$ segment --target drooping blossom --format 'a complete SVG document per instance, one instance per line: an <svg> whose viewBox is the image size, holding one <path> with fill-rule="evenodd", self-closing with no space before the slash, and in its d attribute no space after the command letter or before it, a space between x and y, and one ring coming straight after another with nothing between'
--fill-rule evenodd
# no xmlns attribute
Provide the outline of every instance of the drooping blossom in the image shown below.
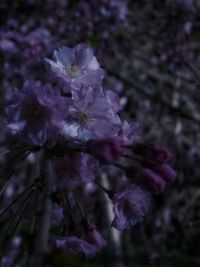
<svg viewBox="0 0 200 267"><path fill-rule="evenodd" d="M114 219L112 223L113 226L120 231L124 230L122 229L127 229L134 225L138 222L140 222L147 213L149 209L150 203L150 194L147 192L142 190L138 187L133 185L115 194L113 200L113 205Z"/></svg>
<svg viewBox="0 0 200 267"><path fill-rule="evenodd" d="M75 137L86 140L93 138L102 138L113 135L118 132L120 125L120 120L118 115L113 111L112 106L116 104L109 99L105 95L100 86L88 87L82 86L79 91L74 91L72 94L72 100L70 105L69 103L69 111L68 115L66 119L66 123L63 134Z"/></svg>
<svg viewBox="0 0 200 267"><path fill-rule="evenodd" d="M14 92L9 97L6 109L7 118L8 126L12 131L12 132L20 135L23 141L31 143L35 145L43 145L47 139L57 135L61 129L63 122L65 114L65 99L56 92L53 89L49 84L43 85L38 81L27 81L24 85L22 90Z"/></svg>
<svg viewBox="0 0 200 267"><path fill-rule="evenodd" d="M74 255L78 255L93 256L103 248L106 244L105 240L101 237L100 239L100 234L99 232L97 237L97 231L94 233L92 233L92 236L89 236L87 241L76 236L70 236L56 241L57 245L57 247L64 249L66 253Z"/></svg>
<svg viewBox="0 0 200 267"><path fill-rule="evenodd" d="M95 56L94 57L92 49L88 46L84 44L79 44L73 48L65 47L58 50L54 51L54 61L47 59L46 60L50 65L51 70L57 78L59 78L64 82L65 86L65 90L73 89L77 90L81 88L82 85L90 86L93 85L100 84L104 76L104 71L100 68Z"/></svg>

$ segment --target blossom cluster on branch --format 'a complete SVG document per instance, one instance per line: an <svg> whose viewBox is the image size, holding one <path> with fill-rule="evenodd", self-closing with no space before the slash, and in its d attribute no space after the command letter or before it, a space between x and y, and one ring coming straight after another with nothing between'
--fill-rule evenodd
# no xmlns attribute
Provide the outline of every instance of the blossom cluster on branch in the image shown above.
<svg viewBox="0 0 200 267"><path fill-rule="evenodd" d="M84 188L86 184L90 183L107 194L113 205L113 220L111 226L121 231L129 228L142 220L149 210L151 194L163 192L168 184L174 181L176 174L170 165L172 155L168 149L158 144L143 144L140 140L137 123L129 123L121 119L119 115L121 108L118 95L112 91L103 89L102 84L105 72L100 66L90 47L84 44L79 44L73 48L63 47L53 52L53 59L45 59L48 69L49 84L44 84L39 81L26 81L21 90L16 90L7 96L6 113L8 127L22 148L21 154L23 160L30 153L39 153L52 164L53 176L53 183L51 191L51 200L53 204L51 219L52 229L55 225L59 230L57 234L50 233L48 241L52 249L61 249L70 254L83 254L87 256L93 255L106 246L106 241L97 230L95 224L84 210L77 193L80 188ZM119 184L118 189L112 188L106 188L101 183L101 170L108 171L108 179L111 168L116 170L126 177L123 184L117 177L115 183ZM32 187L42 195L47 185L48 176L41 170L40 174L33 183ZM81 218L78 226L74 213L74 206L79 211ZM36 224L32 229L33 235L38 232Z"/></svg>

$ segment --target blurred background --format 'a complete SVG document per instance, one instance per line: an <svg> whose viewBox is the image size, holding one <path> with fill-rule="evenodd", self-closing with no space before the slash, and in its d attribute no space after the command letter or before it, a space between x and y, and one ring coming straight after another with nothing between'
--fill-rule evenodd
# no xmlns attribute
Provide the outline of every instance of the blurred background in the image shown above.
<svg viewBox="0 0 200 267"><path fill-rule="evenodd" d="M81 263L81 266L114 266L124 267L128 266L141 267L145 266L180 267L193 267L200 266L200 170L200 32L200 0L94 0L20 0L0 0L0 94L1 114L3 110L4 94L16 87L21 87L25 80L32 79L45 81L48 79L44 62L44 57L51 57L54 50L63 46L74 46L78 43L84 42L93 47L98 60L107 73L104 83L104 87L119 93L122 108L121 117L130 121L137 121L140 125L142 140L148 142L157 142L165 145L173 151L173 165L177 173L177 179L175 183L168 187L164 194L154 196L151 210L143 222L133 227L131 231L125 231L120 236L105 224L103 219L106 208L92 210L100 222L102 230L110 239L107 250L96 257ZM1 143L5 145L6 134L3 127L4 121L1 115ZM58 266L80 266L75 263L61 264ZM96 200L97 207L99 202Z"/></svg>

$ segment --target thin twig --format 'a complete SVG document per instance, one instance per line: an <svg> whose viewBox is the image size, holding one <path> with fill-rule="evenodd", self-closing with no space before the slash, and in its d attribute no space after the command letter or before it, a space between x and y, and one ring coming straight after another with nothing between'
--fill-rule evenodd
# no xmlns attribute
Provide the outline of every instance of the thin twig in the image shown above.
<svg viewBox="0 0 200 267"><path fill-rule="evenodd" d="M19 153L8 160L8 162L6 162L6 164L0 168L0 173L2 173L6 170L11 166L13 167L14 164L18 164L19 162L22 163L25 159L32 151L28 150L27 152L26 150L24 151L20 153Z"/></svg>
<svg viewBox="0 0 200 267"><path fill-rule="evenodd" d="M37 206L38 196L38 192L35 192L34 199L33 203L34 203L33 213L31 226L30 230L30 234L33 235L35 230L37 215Z"/></svg>
<svg viewBox="0 0 200 267"><path fill-rule="evenodd" d="M76 193L74 192L73 191L73 195L77 205L80 211L82 218L85 219L87 217L86 214L81 205L78 197Z"/></svg>
<svg viewBox="0 0 200 267"><path fill-rule="evenodd" d="M36 235L34 250L31 261L29 266L36 267L34 266L41 267L42 267L45 260L45 256L46 256L49 250L48 244L49 234L51 223L51 216L52 206L51 197L53 182L53 170L51 161L49 160L44 159L44 170L43 168L45 182L44 193L44 201L42 213L40 218L37 236Z"/></svg>
<svg viewBox="0 0 200 267"><path fill-rule="evenodd" d="M4 209L0 214L0 220L4 215L12 206L18 202L18 200L19 200L27 193L31 190L33 189L34 185L34 184L28 187L23 191L15 198L13 200L9 205L4 208Z"/></svg>
<svg viewBox="0 0 200 267"><path fill-rule="evenodd" d="M24 200L22 205L18 210L15 215L14 218L12 218L7 226L7 228L3 236L2 237L0 249L0 260L4 254L9 243L9 242L14 234L17 228L21 221L22 216L26 209L26 208L32 199L31 197L35 189L33 188L29 193ZM11 230L10 232L10 228L12 228Z"/></svg>

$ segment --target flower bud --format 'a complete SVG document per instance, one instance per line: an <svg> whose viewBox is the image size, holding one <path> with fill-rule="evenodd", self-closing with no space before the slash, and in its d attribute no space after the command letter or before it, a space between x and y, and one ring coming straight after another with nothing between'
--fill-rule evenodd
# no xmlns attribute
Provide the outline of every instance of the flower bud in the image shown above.
<svg viewBox="0 0 200 267"><path fill-rule="evenodd" d="M156 172L159 175L168 183L174 182L174 181L176 177L176 172L167 164L164 164L157 166L153 169L155 173Z"/></svg>
<svg viewBox="0 0 200 267"><path fill-rule="evenodd" d="M157 144L153 144L147 145L143 144L139 144L134 148L134 152L139 155L143 157L145 161L151 164L156 165L167 163L169 162L172 156L170 151L168 149Z"/></svg>
<svg viewBox="0 0 200 267"><path fill-rule="evenodd" d="M119 160L120 158L123 154L124 150L122 142L119 138L113 137L109 137L111 138L107 138L99 140L90 140L88 143L88 151L100 161L103 163L111 163Z"/></svg>
<svg viewBox="0 0 200 267"><path fill-rule="evenodd" d="M137 184L142 186L147 190L151 191L155 193L160 193L164 191L166 184L164 180L158 174L151 170L147 168L141 168L138 172L136 176L136 182Z"/></svg>

